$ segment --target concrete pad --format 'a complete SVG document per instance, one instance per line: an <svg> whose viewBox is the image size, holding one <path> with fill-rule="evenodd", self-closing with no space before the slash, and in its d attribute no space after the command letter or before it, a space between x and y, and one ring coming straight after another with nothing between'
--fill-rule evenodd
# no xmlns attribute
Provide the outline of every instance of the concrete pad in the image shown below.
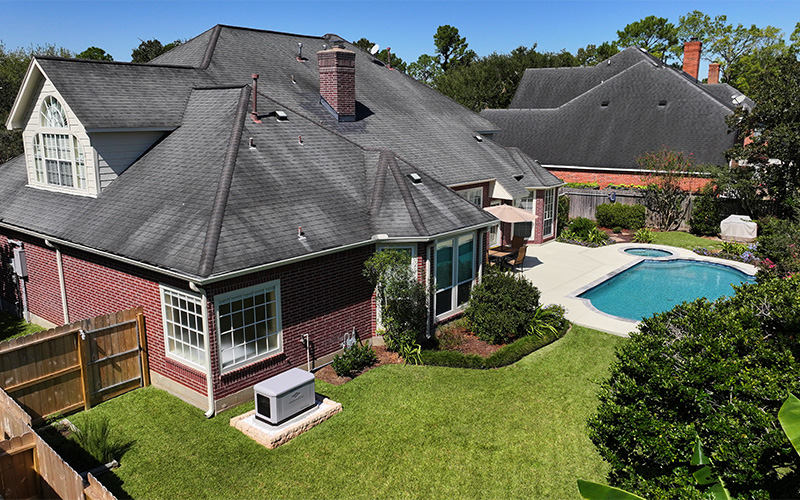
<svg viewBox="0 0 800 500"><path fill-rule="evenodd" d="M315 406L277 426L270 425L255 418L255 410L246 413L231 419L230 425L238 429L257 442L270 449L274 449L331 417L342 411L342 405L327 398L323 398L317 394Z"/></svg>
<svg viewBox="0 0 800 500"><path fill-rule="evenodd" d="M559 304L567 309L566 317L573 323L614 334L627 337L628 333L637 329L639 322L606 314L593 307L589 301L576 297L581 293L644 259L664 260L679 259L702 261L725 265L739 270L747 274L754 275L757 269L751 265L717 258L701 256L687 249L658 245L634 243L620 243L597 248L591 248L553 241L537 246L529 246L527 253L524 276L529 280L541 291L541 304ZM628 248L652 248L672 252L671 256L658 258L634 256L623 252Z"/></svg>

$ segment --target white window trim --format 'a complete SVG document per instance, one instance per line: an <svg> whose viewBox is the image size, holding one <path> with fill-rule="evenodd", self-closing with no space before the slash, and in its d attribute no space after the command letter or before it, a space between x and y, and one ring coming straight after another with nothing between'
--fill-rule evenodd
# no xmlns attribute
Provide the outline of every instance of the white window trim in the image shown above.
<svg viewBox="0 0 800 500"><path fill-rule="evenodd" d="M554 234L554 229L557 211L557 207L558 197L556 193L557 188L553 188L544 191L543 202L543 212L542 223L543 225L542 238L551 238ZM547 200L548 194L552 194L552 199L549 207L548 207ZM550 224L547 223L548 212L548 208L550 209Z"/></svg>
<svg viewBox="0 0 800 500"><path fill-rule="evenodd" d="M280 284L280 280L275 280L265 283L263 283L217 295L214 298L215 327L216 333L218 365L221 374L232 372L241 369L265 359L279 355L284 352L284 334L282 326L282 314ZM222 345L219 309L220 304L226 302L229 298L244 294L251 293L257 290L266 290L269 289L274 289L275 293L277 329L277 335L279 338L279 348L274 351L264 353L260 355L223 368L222 352L221 351Z"/></svg>
<svg viewBox="0 0 800 500"><path fill-rule="evenodd" d="M208 344L203 326L208 322L207 316L203 316L202 297L195 293L161 284L159 284L159 293L161 306L165 356L169 359L192 368L201 370L204 372L208 370L205 364L199 364L187 359L172 353L169 348L168 323L166 311L166 303L164 299L164 293L167 292L174 294L179 294L195 300L195 302L201 309L201 319L204 323L199 325L199 333L203 336L204 342L204 346L198 349L202 354L201 359L206 360L206 351Z"/></svg>
<svg viewBox="0 0 800 500"><path fill-rule="evenodd" d="M26 141L25 148L30 148L30 156L33 161L30 171L29 184L56 191L80 194L89 194L89 164L87 150L80 137L73 132L70 125L69 114L66 107L62 102L60 98L53 95L45 95L38 107L38 125ZM46 136L53 136L53 140L59 143L59 136L65 136L68 144L68 159L50 158L52 160L71 163L72 186L50 183L48 179L47 160ZM48 102L57 104L58 109L64 120L64 126L49 126L46 111L57 106L48 105ZM40 152L40 162L42 170L42 180L37 180L37 151ZM82 169L76 153L80 151L83 157ZM81 179L81 169L83 174Z"/></svg>
<svg viewBox="0 0 800 500"><path fill-rule="evenodd" d="M477 206L483 208L483 187L477 187L468 189L456 190L456 193ZM477 196L479 200L480 204L474 203L473 198Z"/></svg>
<svg viewBox="0 0 800 500"><path fill-rule="evenodd" d="M470 288L474 286L476 279L477 245L480 238L478 233L472 232L461 233L441 240L436 240L433 246L434 258L433 274L434 280L433 300L432 309L434 313L434 319L437 321L446 318L463 310L468 302L468 301L461 305L452 305L457 303L458 289L460 285L468 282L466 281L459 283L457 278L458 264L458 242L461 237L472 235L472 264L471 268L472 276L469 281L471 283ZM449 240L453 242L453 259L451 271L453 279L453 282L449 288L452 290L451 295L451 308L440 314L435 314L438 298L437 296L440 291L435 281L437 263L437 247L440 242Z"/></svg>
<svg viewBox="0 0 800 500"><path fill-rule="evenodd" d="M414 243L400 243L396 244L381 244L377 245L376 251L380 252L384 250L396 250L411 249L411 263L412 269L416 275L418 269L417 256L417 245Z"/></svg>

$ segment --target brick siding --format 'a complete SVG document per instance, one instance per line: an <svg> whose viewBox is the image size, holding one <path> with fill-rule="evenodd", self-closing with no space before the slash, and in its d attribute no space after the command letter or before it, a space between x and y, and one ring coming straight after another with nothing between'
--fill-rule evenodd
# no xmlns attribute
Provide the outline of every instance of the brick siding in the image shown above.
<svg viewBox="0 0 800 500"><path fill-rule="evenodd" d="M554 168L547 169L566 183L578 182L583 183L597 182L602 190L610 184L639 185L647 185L649 182L647 175L617 172L582 170L579 171ZM693 192L698 192L711 180L701 177L686 177L681 181L681 186L686 190Z"/></svg>

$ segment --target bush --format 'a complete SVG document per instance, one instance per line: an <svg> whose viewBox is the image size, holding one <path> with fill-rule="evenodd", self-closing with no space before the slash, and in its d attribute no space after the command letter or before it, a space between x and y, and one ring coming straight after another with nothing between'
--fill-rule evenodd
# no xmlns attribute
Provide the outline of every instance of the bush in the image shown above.
<svg viewBox="0 0 800 500"><path fill-rule="evenodd" d="M359 344L345 349L342 355L335 355L332 366L337 375L341 377L348 377L352 376L354 372L358 372L367 367L371 366L377 362L377 355L369 344L363 346L361 342L357 343Z"/></svg>
<svg viewBox="0 0 800 500"><path fill-rule="evenodd" d="M652 232L649 228L642 228L637 230L633 238L633 242L642 243L651 243L655 240Z"/></svg>
<svg viewBox="0 0 800 500"><path fill-rule="evenodd" d="M615 234L619 234L622 233L623 229L623 228L619 226L616 226L612 228L612 232Z"/></svg>
<svg viewBox="0 0 800 500"><path fill-rule="evenodd" d="M111 435L111 429L108 417L88 418L82 425L83 428L72 434L71 438L85 451L101 464L105 464L115 459L114 455L120 451L121 447L119 443Z"/></svg>
<svg viewBox="0 0 800 500"><path fill-rule="evenodd" d="M590 243L595 244L601 245L605 243L609 238L608 234L594 226L589 232L585 240Z"/></svg>
<svg viewBox="0 0 800 500"><path fill-rule="evenodd" d="M734 498L797 498L800 494L800 464L777 420L777 413L788 393L800 390L800 346L796 336L800 328L800 280L794 278L738 287L735 296L710 303L703 299L680 305L670 311L644 319L638 331L620 348L607 380L602 383L597 414L589 420L590 437L611 469L609 480L613 485L636 493L646 498L698 498L690 479L692 472L684 461L698 436L713 456L715 467Z"/></svg>
<svg viewBox="0 0 800 500"><path fill-rule="evenodd" d="M784 277L800 272L800 255L798 251L800 243L800 223L774 218L767 218L759 221L759 234L755 251L756 255L760 260L759 267L759 279L771 277Z"/></svg>
<svg viewBox="0 0 800 500"><path fill-rule="evenodd" d="M722 217L718 200L714 192L709 189L704 189L701 195L695 198L689 222L690 230L692 234L703 236L716 236L720 231L720 224Z"/></svg>
<svg viewBox="0 0 800 500"><path fill-rule="evenodd" d="M586 189L599 189L599 182L571 182L564 185L565 188Z"/></svg>
<svg viewBox="0 0 800 500"><path fill-rule="evenodd" d="M735 255L740 255L747 251L748 251L748 245L742 243L734 242L726 242L721 243L721 251L728 254Z"/></svg>
<svg viewBox="0 0 800 500"><path fill-rule="evenodd" d="M459 318L442 325L436 328L435 339L435 347L442 350L452 350L461 345L464 340L460 332L468 327L466 325L467 321L463 318Z"/></svg>
<svg viewBox="0 0 800 500"><path fill-rule="evenodd" d="M610 228L615 226L619 226L625 229L638 229L644 226L646 213L644 205L629 205L617 203L605 203L597 207L596 214L597 224L602 227Z"/></svg>
<svg viewBox="0 0 800 500"><path fill-rule="evenodd" d="M583 217L578 217L571 220L569 224L569 230L577 235L579 239L586 240L590 231L598 226L594 221Z"/></svg>
<svg viewBox="0 0 800 500"><path fill-rule="evenodd" d="M570 201L569 196L565 195L561 195L558 199L557 218L557 230L556 234L560 235L568 225L570 221L569 216Z"/></svg>
<svg viewBox="0 0 800 500"><path fill-rule="evenodd" d="M474 287L464 315L474 333L484 341L494 344L505 343L525 335L532 316L538 307L540 294L537 288L523 277L510 273L499 271L488 271L478 285Z"/></svg>

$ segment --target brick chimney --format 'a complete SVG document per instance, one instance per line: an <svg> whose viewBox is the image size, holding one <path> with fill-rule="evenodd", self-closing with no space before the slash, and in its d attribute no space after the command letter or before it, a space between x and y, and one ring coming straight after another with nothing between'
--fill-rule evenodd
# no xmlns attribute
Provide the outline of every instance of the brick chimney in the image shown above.
<svg viewBox="0 0 800 500"><path fill-rule="evenodd" d="M707 83L710 84L718 84L719 80L720 64L718 63L710 63L709 66L708 80Z"/></svg>
<svg viewBox="0 0 800 500"><path fill-rule="evenodd" d="M684 52L683 71L698 80L701 50L701 42L694 38L690 41L685 43L684 48Z"/></svg>
<svg viewBox="0 0 800 500"><path fill-rule="evenodd" d="M334 114L340 122L349 121L355 121L355 53L340 47L333 48L317 52L319 68L321 103Z"/></svg>

